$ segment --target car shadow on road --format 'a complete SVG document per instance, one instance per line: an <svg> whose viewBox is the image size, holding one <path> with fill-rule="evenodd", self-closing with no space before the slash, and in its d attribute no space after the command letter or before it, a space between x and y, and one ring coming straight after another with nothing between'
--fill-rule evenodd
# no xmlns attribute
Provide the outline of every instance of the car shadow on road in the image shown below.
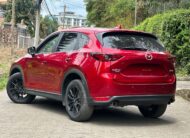
<svg viewBox="0 0 190 138"><path fill-rule="evenodd" d="M173 124L177 122L175 118L168 116L164 115L164 116L158 119L148 118L144 118L139 112L139 111L134 108L133 109L132 111L130 108L131 108L130 106L126 108L119 108L113 107L102 110L97 110L95 111L93 116L91 120L92 123L100 125L104 125L124 126L156 126ZM128 108L130 109L129 111Z"/></svg>
<svg viewBox="0 0 190 138"><path fill-rule="evenodd" d="M30 104L32 107L37 108L41 108L39 109L45 110L49 112L61 115L65 115L65 116L67 115L66 111L61 102L45 98L37 98L32 102L34 103Z"/></svg>
<svg viewBox="0 0 190 138"><path fill-rule="evenodd" d="M140 126L151 126L168 125L176 123L177 121L176 119L170 116L166 115L165 115L159 119L145 118L133 107L133 110L130 109L130 107L129 107L129 111L127 108L123 108L109 107L111 108L97 109L95 110L92 117L90 121L89 121L85 123L92 124L107 126ZM67 114L65 108L63 107L61 102L56 101L49 99L43 98L39 98L41 99L36 99L31 106L45 110L49 112L52 112L56 114L66 116L67 118Z"/></svg>

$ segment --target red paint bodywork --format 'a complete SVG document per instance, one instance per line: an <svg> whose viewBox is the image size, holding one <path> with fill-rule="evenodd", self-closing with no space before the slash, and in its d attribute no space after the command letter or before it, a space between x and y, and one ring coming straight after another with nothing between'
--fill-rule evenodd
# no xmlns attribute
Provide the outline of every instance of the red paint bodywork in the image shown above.
<svg viewBox="0 0 190 138"><path fill-rule="evenodd" d="M64 30L62 31L73 31L83 33L87 35L90 39L89 43L81 49L73 52L67 53L60 52L48 54L38 54L33 57L29 54L17 61L12 65L12 69L16 66L20 66L22 69L24 77L24 84L25 88L30 89L36 90L43 91L56 94L61 95L63 79L66 72L73 68L81 71L85 77L88 87L91 98L95 101L107 101L113 96L148 95L153 95L174 94L176 87L176 81L174 65L169 59L172 56L166 52L151 52L153 59L149 61L144 57L147 52L143 51L123 50L107 48L103 48L100 43L96 37L95 33L106 32L120 31L131 32L127 30L111 29L90 29L80 28L82 29L74 28L76 29ZM115 61L111 61L105 62L94 59L91 55L91 53L116 54L122 55L122 57ZM69 62L64 61L67 57L71 58ZM118 72L114 72L114 70L118 70Z"/></svg>

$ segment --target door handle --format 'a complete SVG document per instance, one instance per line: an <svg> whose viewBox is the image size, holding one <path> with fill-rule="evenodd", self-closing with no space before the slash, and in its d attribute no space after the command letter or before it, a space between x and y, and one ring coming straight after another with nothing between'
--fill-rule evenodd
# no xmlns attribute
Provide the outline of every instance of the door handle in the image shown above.
<svg viewBox="0 0 190 138"><path fill-rule="evenodd" d="M67 57L65 60L66 64L67 63L72 59L69 57Z"/></svg>

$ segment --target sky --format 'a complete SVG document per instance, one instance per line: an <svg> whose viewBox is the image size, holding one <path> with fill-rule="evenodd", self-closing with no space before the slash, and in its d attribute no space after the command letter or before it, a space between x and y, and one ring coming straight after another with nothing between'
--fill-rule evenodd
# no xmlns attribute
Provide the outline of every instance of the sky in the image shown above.
<svg viewBox="0 0 190 138"><path fill-rule="evenodd" d="M71 11L75 12L75 13L80 15L85 16L87 15L85 5L83 1L84 0L46 0L48 6L52 15L58 15L59 12L63 12L64 10L63 6L65 5L67 6L66 11ZM46 8L45 7L45 3L42 3L42 8L41 12L43 16L48 14L48 12Z"/></svg>

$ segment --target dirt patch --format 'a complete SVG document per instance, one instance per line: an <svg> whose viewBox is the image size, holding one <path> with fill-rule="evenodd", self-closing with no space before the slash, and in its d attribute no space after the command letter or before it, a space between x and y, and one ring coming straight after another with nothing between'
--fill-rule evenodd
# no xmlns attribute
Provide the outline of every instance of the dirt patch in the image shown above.
<svg viewBox="0 0 190 138"><path fill-rule="evenodd" d="M189 101L190 101L190 89L183 89L181 90L177 90L176 94L180 96Z"/></svg>
<svg viewBox="0 0 190 138"><path fill-rule="evenodd" d="M14 53L15 54L11 55L11 48L0 48L0 74L3 74L8 73L9 70L11 65L14 61L20 57L21 57L26 54L26 49L16 49L15 47L14 52Z"/></svg>

